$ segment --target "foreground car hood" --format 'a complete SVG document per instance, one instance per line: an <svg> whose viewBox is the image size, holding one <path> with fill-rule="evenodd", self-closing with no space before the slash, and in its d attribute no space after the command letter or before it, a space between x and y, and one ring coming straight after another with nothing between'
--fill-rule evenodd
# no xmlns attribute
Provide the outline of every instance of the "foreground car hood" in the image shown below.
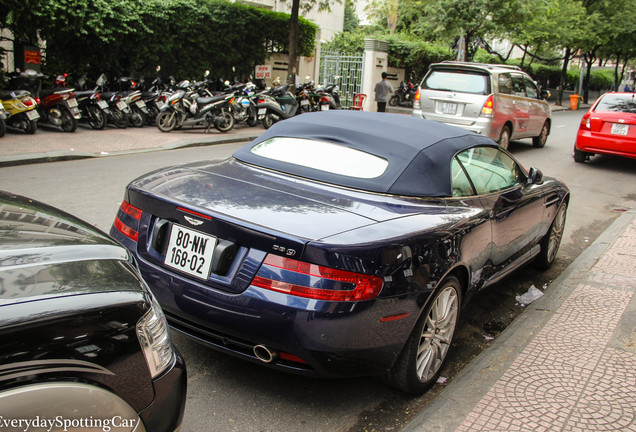
<svg viewBox="0 0 636 432"><path fill-rule="evenodd" d="M219 162L205 162L169 168L149 174L132 182L129 188L142 195L151 195L181 204L206 209L206 213L224 215L236 220L311 240L320 240L336 234L395 218L423 212L440 212L436 207L425 208L422 198L409 200L330 186L252 167L232 159ZM154 213L151 205L141 207Z"/></svg>
<svg viewBox="0 0 636 432"><path fill-rule="evenodd" d="M131 270L128 252L116 242L90 225L57 209L23 197L0 192L0 278L2 285L0 292L0 305L36 299L83 293L122 290L142 290Z"/></svg>

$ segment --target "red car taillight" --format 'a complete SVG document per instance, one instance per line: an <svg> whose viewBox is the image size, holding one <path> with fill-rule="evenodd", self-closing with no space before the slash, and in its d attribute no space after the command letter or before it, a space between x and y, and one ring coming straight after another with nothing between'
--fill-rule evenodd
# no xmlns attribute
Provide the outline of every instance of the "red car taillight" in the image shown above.
<svg viewBox="0 0 636 432"><path fill-rule="evenodd" d="M136 242L138 241L138 227L140 219L141 219L142 211L125 201L124 200L120 206L120 213L116 217L114 223L115 228L123 234ZM121 219L127 219L131 219L138 222L136 224L137 231L135 227L131 227L132 223L126 223ZM129 216L127 218L123 215Z"/></svg>
<svg viewBox="0 0 636 432"><path fill-rule="evenodd" d="M382 279L377 276L355 273L308 263L280 256L268 254L251 285L296 296L314 299L332 301L359 301L372 299L378 295L383 285Z"/></svg>
<svg viewBox="0 0 636 432"><path fill-rule="evenodd" d="M591 129L591 124L590 117L589 113L585 115L584 115L581 121L580 125L580 129L584 129L589 130Z"/></svg>
<svg viewBox="0 0 636 432"><path fill-rule="evenodd" d="M482 108L481 115L487 117L493 117L494 101L493 95L490 95L485 102Z"/></svg>

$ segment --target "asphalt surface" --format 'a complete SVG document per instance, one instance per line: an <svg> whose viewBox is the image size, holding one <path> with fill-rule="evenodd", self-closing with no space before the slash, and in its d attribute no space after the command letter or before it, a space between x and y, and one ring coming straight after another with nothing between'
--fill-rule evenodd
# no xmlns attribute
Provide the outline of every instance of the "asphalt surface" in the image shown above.
<svg viewBox="0 0 636 432"><path fill-rule="evenodd" d="M636 431L636 261L636 210L628 209L552 283L542 291L543 297L527 305L523 313L484 351L457 375L438 396L404 428L402 432L429 431L536 431L540 430L561 431ZM215 130L189 129L163 133L152 127L119 129L109 128L109 132L94 131L83 125L73 134L44 129L33 136L10 132L0 140L0 167L5 166L80 158L100 157L251 140L265 131L261 126L251 128L241 124L225 135Z"/></svg>

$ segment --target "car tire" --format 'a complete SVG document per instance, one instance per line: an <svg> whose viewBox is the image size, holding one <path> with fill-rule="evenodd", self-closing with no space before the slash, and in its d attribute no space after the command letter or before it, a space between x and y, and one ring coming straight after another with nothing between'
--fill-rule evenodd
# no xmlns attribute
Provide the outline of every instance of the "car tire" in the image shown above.
<svg viewBox="0 0 636 432"><path fill-rule="evenodd" d="M411 394L421 394L434 384L438 377L448 353L459 318L461 299L461 287L458 279L451 275L433 295L427 307L415 326L400 355L389 373L388 382L394 387Z"/></svg>
<svg viewBox="0 0 636 432"><path fill-rule="evenodd" d="M588 155L587 153L577 149L576 145L575 143L573 155L574 161L578 163L582 163L586 160Z"/></svg>
<svg viewBox="0 0 636 432"><path fill-rule="evenodd" d="M563 202L559 208L551 225L549 230L540 242L540 251L535 262L536 266L541 269L546 269L550 267L554 261L563 236L567 210L567 202Z"/></svg>
<svg viewBox="0 0 636 432"><path fill-rule="evenodd" d="M504 149L508 149L510 141L511 136L511 132L510 128L508 125L504 126L501 132L500 137L498 141L499 146Z"/></svg>
<svg viewBox="0 0 636 432"><path fill-rule="evenodd" d="M546 144L549 133L549 125L547 121L544 123L539 136L535 137L532 138L533 146L536 148L543 148Z"/></svg>

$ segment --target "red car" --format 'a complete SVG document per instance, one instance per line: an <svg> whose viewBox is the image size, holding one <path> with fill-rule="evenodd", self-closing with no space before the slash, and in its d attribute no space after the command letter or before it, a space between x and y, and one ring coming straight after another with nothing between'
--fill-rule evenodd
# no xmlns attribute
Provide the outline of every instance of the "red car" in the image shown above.
<svg viewBox="0 0 636 432"><path fill-rule="evenodd" d="M594 154L608 154L636 159L636 94L611 92L601 95L590 109L583 117L580 124L574 148L574 161L583 162Z"/></svg>

